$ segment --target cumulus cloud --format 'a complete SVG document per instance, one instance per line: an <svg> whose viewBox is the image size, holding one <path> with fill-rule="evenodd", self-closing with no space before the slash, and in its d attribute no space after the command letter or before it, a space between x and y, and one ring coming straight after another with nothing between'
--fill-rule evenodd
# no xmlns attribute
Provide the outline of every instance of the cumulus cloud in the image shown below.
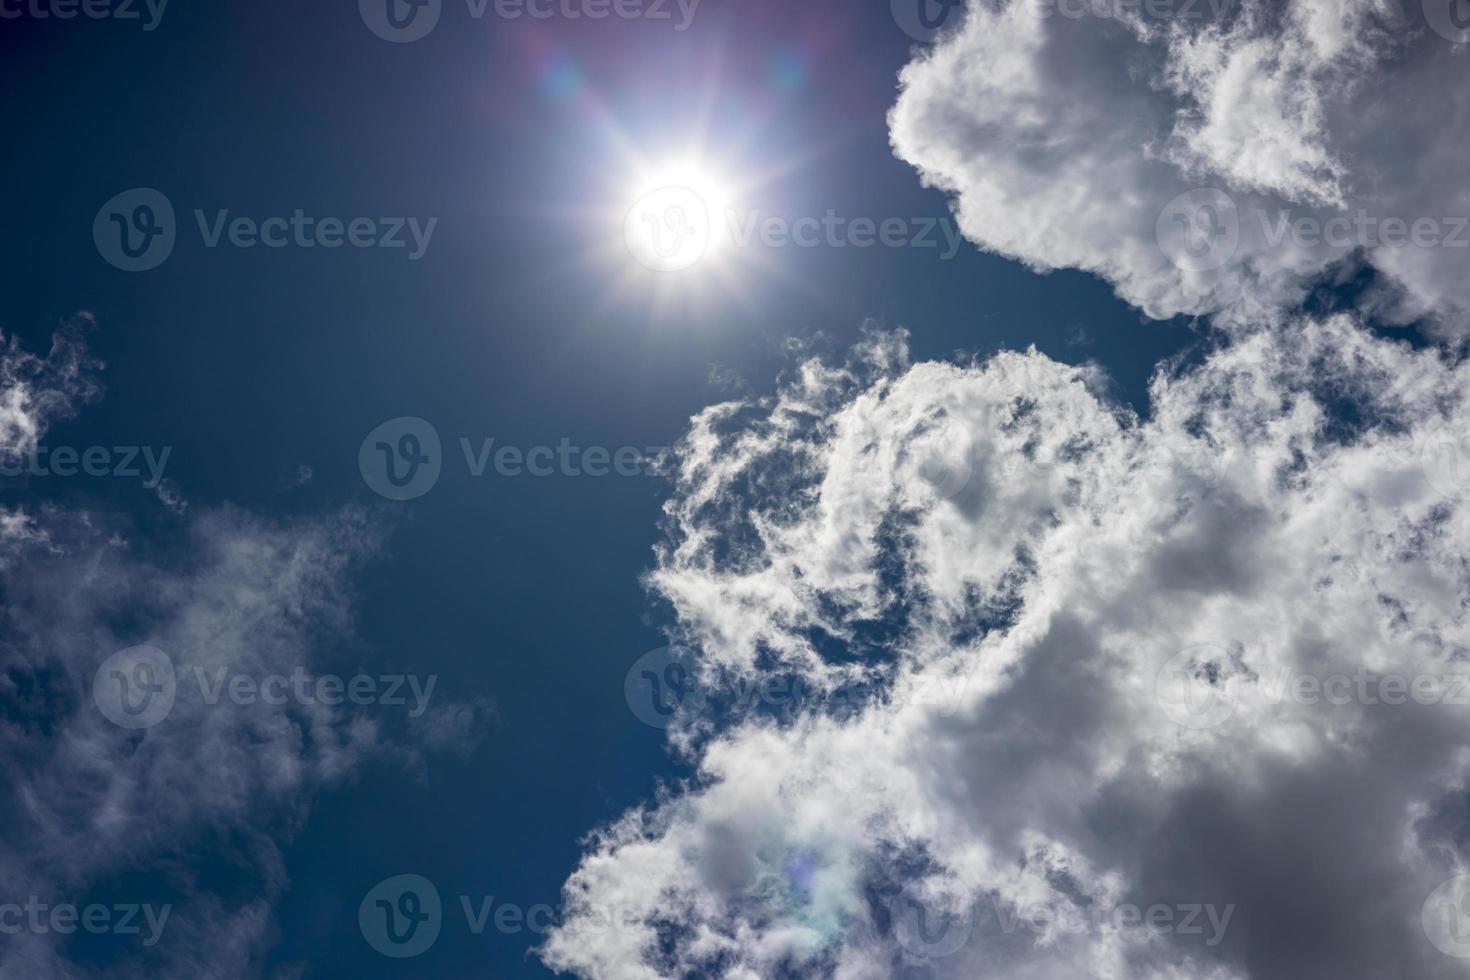
<svg viewBox="0 0 1470 980"><path fill-rule="evenodd" d="M351 779L369 759L417 769L426 750L462 750L485 734L489 705L449 703L445 692L421 715L329 697L279 697L280 691L262 685L258 697L229 695L229 679L358 674L352 655L353 574L378 552L383 537L373 513L354 509L276 522L230 507L196 508L176 541L146 536L115 515L49 506L0 514L0 591L5 597L0 649L0 818L7 830L0 842L1 903L42 907L122 904L171 907L159 940L81 949L59 930L15 929L8 911L0 951L0 975L33 978L263 976L265 954L278 938L273 908L289 881L281 846L302 826L316 797ZM33 441L47 423L95 395L79 333L64 333L47 358L32 357L13 344L0 355L0 403L18 408L25 421L6 438Z"/></svg>
<svg viewBox="0 0 1470 980"><path fill-rule="evenodd" d="M1334 0L1120 3L1109 0L972 0L964 21L906 67L890 122L894 151L947 193L970 240L1040 270L1087 269L1150 316L1203 315L1218 327L1199 362L1159 365L1144 415L1110 401L1100 373L1027 350L967 363L911 363L903 335L874 334L843 363L809 359L770 398L744 397L699 413L676 458L676 487L649 589L675 612L670 638L695 650L704 688L796 674L806 695L793 711L728 714L687 696L670 733L695 775L598 832L565 889L569 913L541 950L549 966L601 980L665 977L1233 978L1464 975L1470 744L1470 637L1467 632L1470 369L1446 351L1385 340L1363 323L1420 321L1450 337L1470 326L1470 201L1462 160L1470 126L1464 31L1435 3ZM1322 288L1351 315L1302 312Z"/></svg>
<svg viewBox="0 0 1470 980"><path fill-rule="evenodd" d="M1443 330L1462 333L1470 323L1470 287L1463 273L1470 258L1470 191L1464 175L1462 148L1470 137L1470 89L1463 85L1470 31L1457 30L1441 0L1225 0L1161 0L1139 5L1113 0L974 0L963 26L905 68L890 122L894 149L931 184L950 193L963 231L976 244L1044 271L1072 267L1102 275L1127 300L1155 317L1229 313L1234 320L1255 321L1296 305L1322 280L1365 275L1373 282L1361 299L1365 309L1394 321L1427 319Z"/></svg>
<svg viewBox="0 0 1470 980"><path fill-rule="evenodd" d="M1424 903L1437 886L1463 871L1470 730L1466 612L1468 367L1373 335L1345 315L1237 335L1192 367L1160 367L1146 420L1107 400L1095 374L1028 350L963 364L910 362L901 336L876 336L844 364L805 362L773 398L720 405L701 413L681 448L668 537L649 583L679 614L675 638L698 647L706 678L798 672L818 691L859 678L884 694L856 711L808 710L716 726L692 712L676 731L697 775L597 833L566 889L567 915L541 952L551 967L609 980L691 975L729 977L1212 978L1464 975L1425 934L1442 908Z"/></svg>

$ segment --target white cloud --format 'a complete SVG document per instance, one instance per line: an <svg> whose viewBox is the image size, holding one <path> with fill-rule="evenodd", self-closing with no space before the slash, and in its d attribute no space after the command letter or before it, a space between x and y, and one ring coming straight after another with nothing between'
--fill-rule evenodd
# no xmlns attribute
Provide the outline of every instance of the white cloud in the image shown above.
<svg viewBox="0 0 1470 980"><path fill-rule="evenodd" d="M1403 321L1428 316L1443 329L1462 331L1470 324L1470 285L1463 273L1470 258L1470 191L1464 176L1462 148L1470 137L1470 89L1461 84L1470 54L1428 27L1418 1L1403 6L1384 0L1244 0L1238 3L1076 4L1061 0L1014 0L1001 4L974 2L964 28L903 70L902 95L890 117L894 149L931 183L953 194L962 229L978 245L1041 269L1080 268L1109 279L1122 297L1154 316L1224 313L1247 323L1295 306L1318 279L1365 262L1383 278L1364 302L1380 315ZM1226 193L1237 219L1175 207L1169 202L1198 187ZM1312 222L1302 234L1281 238L1281 229L1302 218ZM1199 253L1214 246L1204 258L1180 253L1186 242ZM1160 9L1175 12L1169 19L1138 12Z"/></svg>
<svg viewBox="0 0 1470 980"><path fill-rule="evenodd" d="M972 364L910 363L902 336L873 336L843 365L806 361L775 397L716 405L697 416L680 454L666 542L647 583L677 614L676 640L698 648L707 683L794 670L817 689L877 683L889 697L856 713L807 708L778 717L682 716L671 735L699 774L596 836L566 889L571 914L541 951L551 967L606 980L678 975L1011 978L1461 977L1422 916L1428 895L1465 867L1470 726L1467 636L1470 367L1377 337L1359 324L1365 314L1462 333L1470 323L1467 54L1411 7L1370 0L1127 5L973 0L965 24L907 66L890 120L894 150L952 198L969 239L1039 270L1088 269L1151 316L1208 315L1227 329L1199 366L1159 368L1145 420L1107 400L1097 372L1014 351ZM1152 929L1108 916L1124 907L1209 910L1214 929ZM1312 320L1299 312L1313 288L1364 281L1355 315ZM607 909L634 910L636 926L608 930Z"/></svg>
<svg viewBox="0 0 1470 980"><path fill-rule="evenodd" d="M51 423L73 416L79 406L100 397L101 389L95 377L102 364L87 354L83 332L95 322L90 314L80 314L62 325L53 336L51 348L45 358L26 351L14 335L7 340L0 332L0 458L24 455L32 450Z"/></svg>
<svg viewBox="0 0 1470 980"><path fill-rule="evenodd" d="M1240 335L1192 369L1158 374L1146 422L1102 400L1090 371L1015 352L970 365L908 363L900 338L876 338L844 366L807 363L775 399L708 409L683 447L668 544L649 583L678 610L681 638L698 644L709 670L793 670L835 684L857 653L892 694L886 703L845 717L819 711L716 729L686 723L681 739L700 775L596 836L566 890L571 914L542 950L551 967L608 980L683 975L769 977L791 968L849 979L923 973L955 978L1460 976L1463 968L1427 941L1419 917L1429 892L1462 868L1470 713L1454 704L1312 703L1283 695L1282 677L1470 674L1465 602L1470 525L1459 503L1470 488L1468 368L1379 339L1344 317ZM1216 930L1109 929L1105 912L1127 906L1212 909ZM1171 685L1193 675L1193 692L1234 698L1188 708ZM965 927L951 951L935 927L947 909ZM954 445L973 447L966 480L943 464ZM608 909L633 910L636 926L607 927ZM950 699L925 696L934 677L949 681Z"/></svg>

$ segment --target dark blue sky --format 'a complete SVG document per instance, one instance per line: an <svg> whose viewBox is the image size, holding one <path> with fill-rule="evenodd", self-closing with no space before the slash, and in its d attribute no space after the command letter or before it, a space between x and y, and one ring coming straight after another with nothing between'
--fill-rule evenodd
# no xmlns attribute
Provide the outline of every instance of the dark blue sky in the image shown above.
<svg viewBox="0 0 1470 980"><path fill-rule="evenodd" d="M168 473L194 509L233 504L273 517L324 511L357 501L393 527L383 555L361 573L358 633L329 654L346 669L436 672L447 695L494 700L501 724L471 758L435 757L422 780L383 766L319 801L286 849L290 886L279 908L279 963L308 963L307 977L532 977L547 972L527 954L535 935L469 934L457 898L554 905L585 834L651 795L660 779L678 775L658 731L637 721L623 699L623 676L670 616L642 592L666 486L655 478L470 477L458 452L460 437L502 445L667 446L696 410L730 396L712 372L762 392L790 365L782 345L793 336L845 349L868 321L909 328L917 358L1035 345L1059 361L1097 360L1141 412L1152 366L1198 339L1188 329L1144 320L1095 279L1073 272L1042 276L966 245L952 262L924 249L786 249L772 258L780 276L745 270L729 288L679 294L662 310L638 287L615 291L621 270L588 258L621 242L620 141L656 152L699 135L781 175L763 183L751 205L790 215L946 217L946 202L889 153L885 116L912 44L882 3L705 0L685 33L664 22L473 19L453 0L429 38L397 46L372 35L351 2L174 3L154 31L114 20L0 20L6 94L0 102L0 167L8 179L0 328L42 347L57 320L84 309L98 318L90 349L107 363L105 402L52 432L53 442L173 446ZM438 217L428 251L416 262L397 249L205 248L193 226L193 209L263 218L273 215ZM362 941L356 907L375 882L400 872L429 876L449 905L440 942L415 960L387 961ZM359 443L379 422L402 415L429 419L445 442L444 476L426 497L390 505L369 492L356 465ZM92 220L105 200L134 186L161 190L179 214L179 242L158 269L130 274L107 265L93 244ZM177 539L185 526L134 482L54 480L7 486L8 502L79 501L122 512L162 543ZM300 465L315 478L293 486Z"/></svg>

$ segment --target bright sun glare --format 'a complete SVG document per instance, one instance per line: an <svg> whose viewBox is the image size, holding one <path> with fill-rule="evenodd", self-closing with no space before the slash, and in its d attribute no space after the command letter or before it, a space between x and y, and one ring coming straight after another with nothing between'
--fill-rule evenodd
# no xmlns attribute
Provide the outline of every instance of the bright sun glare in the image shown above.
<svg viewBox="0 0 1470 980"><path fill-rule="evenodd" d="M598 270L606 280L606 306L631 303L647 310L653 322L698 320L733 309L751 309L760 301L766 285L779 280L806 290L810 285L767 250L750 246L750 216L774 208L771 190L808 162L806 155L776 156L758 140L766 131L765 120L739 112L716 112L712 102L679 128L684 138L671 145L645 133L634 134L610 119L602 135L611 146L599 174L605 179L585 214L602 233L575 261ZM717 120L725 134L717 139L711 132Z"/></svg>
<svg viewBox="0 0 1470 980"><path fill-rule="evenodd" d="M634 202L625 219L625 241L634 259L647 268L659 272L679 272L710 259L727 242L726 215L730 205L726 184L707 169L691 163L679 163L651 170L637 181L631 198Z"/></svg>

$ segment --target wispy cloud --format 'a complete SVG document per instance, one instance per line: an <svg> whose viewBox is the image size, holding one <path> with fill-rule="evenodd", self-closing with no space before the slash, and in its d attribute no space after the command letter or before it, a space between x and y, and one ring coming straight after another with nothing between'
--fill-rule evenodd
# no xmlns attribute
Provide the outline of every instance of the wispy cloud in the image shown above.
<svg viewBox="0 0 1470 980"><path fill-rule="evenodd" d="M0 975L30 977L245 977L262 975L263 954L277 940L273 907L288 882L281 847L301 826L317 797L348 780L370 758L421 768L423 751L465 750L487 731L493 712L486 702L426 704L421 720L340 698L271 696L271 683L328 671L352 634L354 572L377 554L384 533L371 512L351 508L289 521L270 521L233 507L194 508L176 540L145 537L110 514L45 507L0 514L0 591L5 597L5 643L0 649L0 766L6 787L0 806L8 831L0 845L1 905L82 906L105 894L144 907L170 906L156 943L124 942L108 960L74 959L62 930L30 925L14 933L7 909ZM13 344L0 357L0 402L21 407L23 440L33 442L48 422L97 394L79 332L68 328L45 359L26 354ZM262 685L263 697L210 697L210 687L184 681L226 673ZM154 697L168 699L162 710L119 725L118 703L145 713ZM225 888L204 869L224 860L237 870L236 884ZM144 645L152 654L113 656Z"/></svg>

